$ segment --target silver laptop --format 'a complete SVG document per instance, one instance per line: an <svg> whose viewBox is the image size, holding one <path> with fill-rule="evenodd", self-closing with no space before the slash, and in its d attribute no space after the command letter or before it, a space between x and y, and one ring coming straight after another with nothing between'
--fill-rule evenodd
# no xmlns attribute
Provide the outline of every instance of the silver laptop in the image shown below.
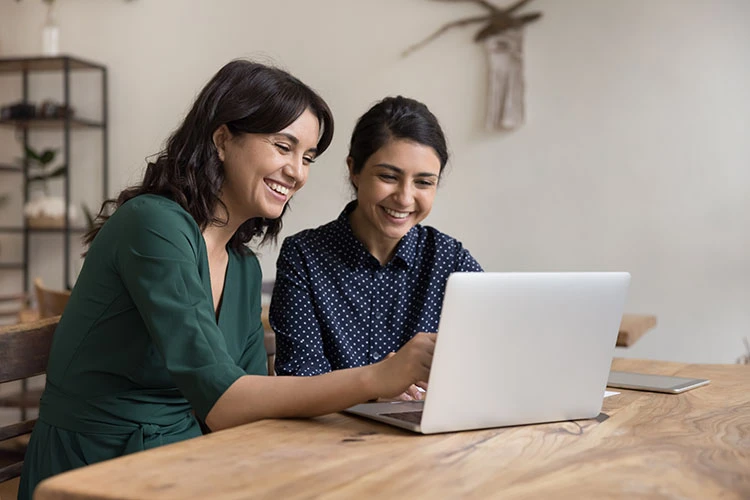
<svg viewBox="0 0 750 500"><path fill-rule="evenodd" d="M591 418L597 417L600 412L631 274L622 272L570 273L488 273L453 273L447 283L428 389L424 401L369 403L353 406L345 411L424 434Z"/></svg>

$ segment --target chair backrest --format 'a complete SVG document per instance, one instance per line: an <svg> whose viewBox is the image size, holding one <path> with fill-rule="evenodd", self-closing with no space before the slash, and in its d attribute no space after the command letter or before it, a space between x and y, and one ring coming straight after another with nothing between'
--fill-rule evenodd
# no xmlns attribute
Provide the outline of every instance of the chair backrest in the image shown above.
<svg viewBox="0 0 750 500"><path fill-rule="evenodd" d="M21 314L26 313L26 311L30 311L29 306L29 298L26 293L0 294L0 320L4 324L11 322L15 323L21 321L19 318ZM24 317L28 317L27 313Z"/></svg>
<svg viewBox="0 0 750 500"><path fill-rule="evenodd" d="M9 382L41 374L46 371L53 335L60 318L56 316L27 323L0 327L0 383ZM0 427L0 442L29 433L37 420L33 419ZM23 465L22 460L0 468L0 482L19 476Z"/></svg>
<svg viewBox="0 0 750 500"><path fill-rule="evenodd" d="M41 279L37 277L34 281L34 286L39 312L39 318L43 318L61 315L70 297L71 292L67 290L58 290L45 287Z"/></svg>
<svg viewBox="0 0 750 500"><path fill-rule="evenodd" d="M264 329L264 344L267 354L267 361L268 375L275 376L275 369L274 369L276 345L275 340L275 334L270 325L269 316L269 306L262 306L261 318Z"/></svg>

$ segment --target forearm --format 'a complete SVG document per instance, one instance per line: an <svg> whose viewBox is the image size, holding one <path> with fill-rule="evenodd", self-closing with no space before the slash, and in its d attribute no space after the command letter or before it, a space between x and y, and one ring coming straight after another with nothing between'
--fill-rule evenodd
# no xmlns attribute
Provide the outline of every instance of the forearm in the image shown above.
<svg viewBox="0 0 750 500"><path fill-rule="evenodd" d="M428 380L436 338L435 334L419 333L393 356L374 364L362 367L336 371L312 377L273 377L245 375L236 380L221 396L207 415L206 424L214 431L266 418L309 417L339 411L355 404L382 397L392 397L401 393L414 383Z"/></svg>
<svg viewBox="0 0 750 500"><path fill-rule="evenodd" d="M268 418L309 417L335 412L356 404L380 397L376 384L375 365L336 371L313 377L287 377L243 376L232 384L216 403L206 418L206 424L214 431Z"/></svg>

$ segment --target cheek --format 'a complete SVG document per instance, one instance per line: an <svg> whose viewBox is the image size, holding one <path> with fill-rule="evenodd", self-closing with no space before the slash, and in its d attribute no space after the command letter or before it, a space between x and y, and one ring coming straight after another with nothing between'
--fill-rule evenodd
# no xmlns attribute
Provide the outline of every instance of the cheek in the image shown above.
<svg viewBox="0 0 750 500"><path fill-rule="evenodd" d="M378 184L362 180L357 184L358 188L356 191L356 195L358 200L363 203L376 203L380 197L379 192L380 190Z"/></svg>
<svg viewBox="0 0 750 500"><path fill-rule="evenodd" d="M427 211L431 210L435 195L435 191L426 191L421 193L420 192L419 200L420 206L423 211Z"/></svg>
<svg viewBox="0 0 750 500"><path fill-rule="evenodd" d="M388 198L397 192L397 187L395 184L391 184L384 182L377 182L370 186L368 194L371 199L378 201L382 201Z"/></svg>
<svg viewBox="0 0 750 500"><path fill-rule="evenodd" d="M297 180L295 187L295 192L300 190L306 183L309 177L309 171L305 172L304 176L298 179Z"/></svg>

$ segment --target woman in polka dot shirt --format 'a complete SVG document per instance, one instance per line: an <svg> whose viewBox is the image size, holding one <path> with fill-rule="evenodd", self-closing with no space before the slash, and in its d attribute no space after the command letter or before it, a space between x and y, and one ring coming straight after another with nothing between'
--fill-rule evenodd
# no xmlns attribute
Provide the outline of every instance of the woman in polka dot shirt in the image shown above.
<svg viewBox="0 0 750 500"><path fill-rule="evenodd" d="M278 259L276 280L270 311L270 323L276 334L277 354L275 368L279 375L316 375L334 370L372 364L396 351L418 332L437 332L446 280L453 271L482 271L481 267L459 241L431 227L419 225L430 212L440 178L448 159L445 137L437 119L423 103L400 96L383 99L360 118L353 132L347 164L356 199L348 204L336 220L314 229L306 230L285 239ZM403 399L422 398L415 385L402 395Z"/></svg>

